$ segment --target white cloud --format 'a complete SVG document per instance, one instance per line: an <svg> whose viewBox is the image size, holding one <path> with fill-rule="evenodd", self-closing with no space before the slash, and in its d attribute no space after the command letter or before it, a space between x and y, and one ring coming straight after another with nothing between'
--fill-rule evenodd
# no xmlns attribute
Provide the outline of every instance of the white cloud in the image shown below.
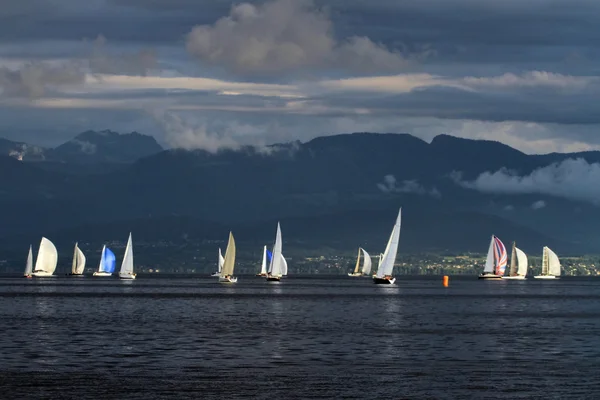
<svg viewBox="0 0 600 400"><path fill-rule="evenodd" d="M579 158L575 159L567 159L559 163L555 163L535 170L531 174L524 176L519 176L504 168L494 172L486 172L479 175L475 180L470 182L462 180L460 173L455 173L451 176L455 182L464 187L488 193L515 194L544 194L571 199L585 201L595 204L600 204L600 163L587 163L584 159ZM538 209L546 205L544 201L533 203L532 208L537 204Z"/></svg>
<svg viewBox="0 0 600 400"><path fill-rule="evenodd" d="M233 6L228 16L221 18L212 25L201 25L194 27L187 37L187 48L190 53L205 63L221 66L232 71L243 74L286 73L314 67L336 68L355 71L395 71L405 68L409 61L401 52L387 50L385 46L375 43L366 37L353 36L339 42L334 36L332 22L324 11L316 8L311 0L273 0L260 5L244 3Z"/></svg>
<svg viewBox="0 0 600 400"><path fill-rule="evenodd" d="M223 149L240 149L240 144L229 135L209 130L206 124L200 124L192 125L187 121L183 120L180 116L174 113L157 111L152 114L163 130L165 141L174 148L195 149L202 149L213 153Z"/></svg>
<svg viewBox="0 0 600 400"><path fill-rule="evenodd" d="M225 95L234 93L238 95L242 94L264 96L288 97L293 98L303 97L302 93L297 86L289 84L274 84L228 81L216 79L199 77L172 77L150 76L102 75L93 76L89 75L86 78L86 85L90 90L97 91L114 90L118 89L124 91L131 90L154 89L177 90L195 90L218 91Z"/></svg>
<svg viewBox="0 0 600 400"><path fill-rule="evenodd" d="M546 207L546 202L543 200L539 200L531 204L531 208L534 210L538 210Z"/></svg>
<svg viewBox="0 0 600 400"><path fill-rule="evenodd" d="M394 175L389 174L383 177L383 183L377 183L378 189L385 193L412 193L422 195L429 195L436 198L440 198L441 194L438 189L434 187L428 190L423 186L416 180L404 180L401 185L397 185L396 179Z"/></svg>
<svg viewBox="0 0 600 400"><path fill-rule="evenodd" d="M489 77L466 77L462 79L465 85L471 86L473 88L516 88L539 87L546 87L554 89L580 90L588 86L593 83L598 83L600 78L591 76L573 76L545 71L529 71L519 75L511 73L506 73L502 75Z"/></svg>

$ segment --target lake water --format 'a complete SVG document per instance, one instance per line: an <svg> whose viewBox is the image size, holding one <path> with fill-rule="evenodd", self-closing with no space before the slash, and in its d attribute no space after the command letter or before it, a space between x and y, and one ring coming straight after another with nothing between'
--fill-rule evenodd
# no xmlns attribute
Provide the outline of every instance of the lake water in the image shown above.
<svg viewBox="0 0 600 400"><path fill-rule="evenodd" d="M446 289L439 278L399 277L395 287L373 285L371 279L342 277L288 277L278 284L251 276L241 276L237 285L227 286L216 283L216 278L193 276L154 276L140 276L134 281L90 277L33 279L0 277L0 397L8 399L152 399L317 398L380 399L387 398L600 399L600 279L566 278L554 281L481 281L473 277L452 277Z"/></svg>

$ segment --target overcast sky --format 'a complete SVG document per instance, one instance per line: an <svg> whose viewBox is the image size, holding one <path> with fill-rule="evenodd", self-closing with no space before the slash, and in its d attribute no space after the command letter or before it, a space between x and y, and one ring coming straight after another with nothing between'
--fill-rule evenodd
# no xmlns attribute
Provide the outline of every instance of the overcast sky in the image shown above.
<svg viewBox="0 0 600 400"><path fill-rule="evenodd" d="M0 136L45 145L56 145L85 130L112 129L123 133L134 130L155 136L164 146L215 149L219 147L310 139L317 136L358 131L405 132L429 140L440 133L502 141L529 153L600 149L600 0L288 0L233 2L222 0L21 0L4 2L0 8Z"/></svg>

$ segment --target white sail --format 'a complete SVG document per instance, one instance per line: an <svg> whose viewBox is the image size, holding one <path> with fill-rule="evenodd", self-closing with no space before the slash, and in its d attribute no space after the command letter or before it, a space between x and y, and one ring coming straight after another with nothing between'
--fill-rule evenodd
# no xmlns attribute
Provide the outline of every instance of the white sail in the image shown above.
<svg viewBox="0 0 600 400"><path fill-rule="evenodd" d="M372 263L370 256L365 250L361 248L360 250L362 250L364 257L364 262L362 270L362 273L366 275L369 275L371 271Z"/></svg>
<svg viewBox="0 0 600 400"><path fill-rule="evenodd" d="M103 269L104 264L105 266L105 253L106 245L103 245L103 248L101 252L101 257L98 270L100 272L104 272Z"/></svg>
<svg viewBox="0 0 600 400"><path fill-rule="evenodd" d="M30 246L26 263L24 274L26 276L32 275L33 265L32 246L30 244Z"/></svg>
<svg viewBox="0 0 600 400"><path fill-rule="evenodd" d="M385 250L383 254L383 258L380 262L376 277L381 278L392 275L393 270L397 253L398 246L401 226L401 208L400 208L397 219L391 234L387 245Z"/></svg>
<svg viewBox="0 0 600 400"><path fill-rule="evenodd" d="M380 253L379 255L378 264L378 268L377 268L379 271L379 267L381 266L382 259L383 261L383 255L384 257L383 253Z"/></svg>
<svg viewBox="0 0 600 400"><path fill-rule="evenodd" d="M360 261L361 249L359 246L357 257L356 264L354 269L353 274L358 274L360 267Z"/></svg>
<svg viewBox="0 0 600 400"><path fill-rule="evenodd" d="M284 256L282 255L281 254L282 264L282 270L281 274L282 276L286 276L288 273L288 267L287 262Z"/></svg>
<svg viewBox="0 0 600 400"><path fill-rule="evenodd" d="M125 252L120 271L119 275L133 275L133 266L134 268L133 260L132 237L130 232Z"/></svg>
<svg viewBox="0 0 600 400"><path fill-rule="evenodd" d="M516 275L522 276L526 276L527 274L528 264L528 260L526 254L520 249L516 247L515 246L515 250L517 261L518 266L517 268Z"/></svg>
<svg viewBox="0 0 600 400"><path fill-rule="evenodd" d="M263 254L261 268L260 274L266 274L267 272L267 246L265 245L263 249Z"/></svg>
<svg viewBox="0 0 600 400"><path fill-rule="evenodd" d="M516 276L517 274L517 263L516 246L516 242L513 242L512 246L511 257L511 261L510 265L509 276Z"/></svg>
<svg viewBox="0 0 600 400"><path fill-rule="evenodd" d="M56 268L58 259L58 254L56 248L52 242L44 237L43 237L41 241L35 265L34 272L41 272L49 275L53 274Z"/></svg>
<svg viewBox="0 0 600 400"><path fill-rule="evenodd" d="M86 258L82 251L78 248L78 243L75 244L72 266L72 270L71 272L72 274L76 274L78 275L83 274L85 268Z"/></svg>
<svg viewBox="0 0 600 400"><path fill-rule="evenodd" d="M230 278L233 274L235 263L236 251L236 247L235 243L234 238L230 231L229 239L221 271L220 276L223 277L229 276Z"/></svg>
<svg viewBox="0 0 600 400"><path fill-rule="evenodd" d="M483 272L486 273L493 274L494 272L494 265L495 267L494 260L494 236L492 235L488 252L486 260L486 263Z"/></svg>
<svg viewBox="0 0 600 400"><path fill-rule="evenodd" d="M548 270L549 272L549 253L548 255L549 248L547 247L543 247L542 266L542 271L540 275L545 276L549 275Z"/></svg>
<svg viewBox="0 0 600 400"><path fill-rule="evenodd" d="M278 223L275 243L273 249L271 261L269 269L269 273L273 276L282 276L282 255L281 257L282 251L282 237L280 228L280 224Z"/></svg>
<svg viewBox="0 0 600 400"><path fill-rule="evenodd" d="M218 254L218 272L221 273L224 262L224 259L221 252L221 250L219 247Z"/></svg>
<svg viewBox="0 0 600 400"><path fill-rule="evenodd" d="M558 257L551 249L546 247L548 255L548 273L546 274L553 276L560 276L561 272L561 267L560 262Z"/></svg>

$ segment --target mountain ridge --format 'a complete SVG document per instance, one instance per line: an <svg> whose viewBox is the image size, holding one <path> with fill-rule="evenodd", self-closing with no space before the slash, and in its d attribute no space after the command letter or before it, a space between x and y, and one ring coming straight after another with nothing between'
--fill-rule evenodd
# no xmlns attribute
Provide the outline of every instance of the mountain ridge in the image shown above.
<svg viewBox="0 0 600 400"><path fill-rule="evenodd" d="M48 148L0 138L0 155L10 156L21 161L38 163L42 166L49 164L96 164L131 163L141 158L160 152L164 150L152 136L142 134L135 131L123 134L108 130L97 131L89 130L77 135L72 139L53 148Z"/></svg>
<svg viewBox="0 0 600 400"><path fill-rule="evenodd" d="M135 219L160 218L174 215L217 223L221 226L256 226L274 219L296 218L297 224L309 233L311 228L300 220L313 221L342 213L381 212L402 206L411 215L419 215L428 220L432 214L445 218L443 231L457 240L471 231L484 232L474 215L482 215L481 220L491 235L498 223L542 233L550 239L587 251L595 251L600 245L600 236L596 232L596 221L600 220L600 209L590 203L544 194L484 193L456 183L450 175L455 171L463 172L463 179L471 180L483 173L505 168L523 175L571 156L567 153L544 156L528 155L499 142L467 140L446 135L438 137L429 143L407 134L357 133L322 137L306 142L274 145L266 151L249 146L236 150L223 150L213 153L202 150L169 149L140 158L133 162L103 173L76 175L62 171L44 171L35 163L10 162L0 176L0 221L0 236L47 232L87 225L91 226ZM435 225L430 221L428 227L414 224L415 246L425 247L429 231L435 231ZM600 156L600 152L587 152L576 156L592 160ZM388 225L380 217L376 231L388 232ZM446 215L465 215L465 221L452 217ZM565 230L565 223L574 225Z"/></svg>

